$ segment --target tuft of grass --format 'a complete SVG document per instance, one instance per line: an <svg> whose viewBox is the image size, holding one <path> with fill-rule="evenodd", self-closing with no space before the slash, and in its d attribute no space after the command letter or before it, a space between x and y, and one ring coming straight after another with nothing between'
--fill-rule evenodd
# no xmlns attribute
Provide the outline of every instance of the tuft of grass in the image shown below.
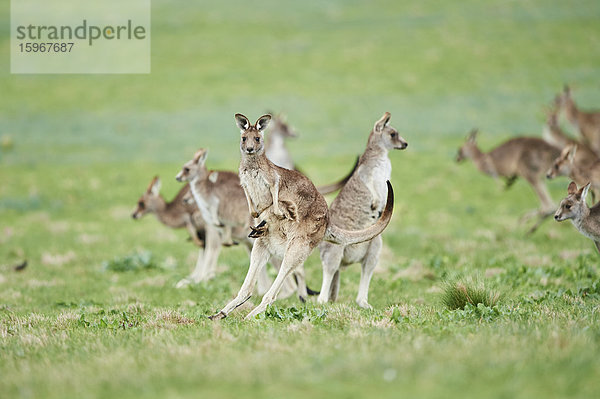
<svg viewBox="0 0 600 399"><path fill-rule="evenodd" d="M148 250L127 255L123 257L117 257L112 260L103 262L103 269L118 272L125 272L152 269L158 269L159 267L152 254Z"/></svg>
<svg viewBox="0 0 600 399"><path fill-rule="evenodd" d="M454 281L445 282L442 295L442 302L448 309L453 310L463 309L469 305L477 307L480 303L487 307L492 308L497 304L500 298L500 294L496 291L490 289L485 286L482 281L472 279L458 279Z"/></svg>

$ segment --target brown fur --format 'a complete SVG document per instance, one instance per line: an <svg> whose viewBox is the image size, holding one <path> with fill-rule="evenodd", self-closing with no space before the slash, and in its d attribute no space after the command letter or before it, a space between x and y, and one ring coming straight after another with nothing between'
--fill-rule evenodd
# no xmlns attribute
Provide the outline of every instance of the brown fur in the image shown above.
<svg viewBox="0 0 600 399"><path fill-rule="evenodd" d="M366 228L373 225L382 212L385 204L383 200L387 190L386 181L390 179L391 169L391 164L388 157L388 151L392 149L405 149L408 145L395 129L388 125L391 114L387 113L376 122L370 134L365 152L360 157L356 173L352 175L348 182L330 206L330 217L333 224L349 230L357 230ZM371 240L347 246L324 242L319 246L323 268L323 280L319 302L335 301L339 288L339 277L340 267L356 263L362 263L362 269L359 290L356 301L360 307L369 308L368 299L368 291L372 274L377 264L382 246L380 234Z"/></svg>
<svg viewBox="0 0 600 399"><path fill-rule="evenodd" d="M574 226L585 236L593 240L598 251L600 252L600 203L595 204L593 207L589 208L586 203L586 197L590 187L590 183L578 189L575 182L571 182L568 187L568 195L561 202L554 216L555 220L562 221L570 219Z"/></svg>
<svg viewBox="0 0 600 399"><path fill-rule="evenodd" d="M322 241L329 226L329 215L327 205L323 197L308 178L298 172L278 167L265 157L263 132L271 119L270 115L263 115L253 126L242 114L235 114L236 122L241 132L241 159L239 173L241 184L245 192L249 210L252 216L264 222L260 237L255 242L252 250L250 266L245 280L237 296L211 319L219 319L225 317L236 308L249 299L258 273L272 255L282 259L282 264L277 277L259 305L245 317L251 318L266 310L267 306L274 302L285 278L303 263L317 245ZM378 234L386 227L388 222L377 222L378 227L382 227ZM362 235L359 242L371 239L375 236ZM340 236L344 237L345 230L339 230Z"/></svg>
<svg viewBox="0 0 600 399"><path fill-rule="evenodd" d="M172 201L166 202L160 193L160 181L157 175L153 179L147 189L139 199L135 210L132 215L132 219L139 219L149 213L154 213L160 222L169 227L177 229L185 227L188 231L193 242L202 247L204 246L205 226L199 211L195 204L189 204L184 201L184 197L189 194L190 189L188 184L184 185Z"/></svg>
<svg viewBox="0 0 600 399"><path fill-rule="evenodd" d="M571 91L569 87L565 85L563 92L557 96L556 103L559 108L564 111L567 118L571 123L577 127L584 143L588 145L596 154L600 156L600 111L585 112L578 108L571 95Z"/></svg>
<svg viewBox="0 0 600 399"><path fill-rule="evenodd" d="M472 131L464 145L459 149L456 160L459 162L465 159L471 159L480 171L493 177L507 179L507 185L511 184L519 177L524 178L533 188L541 203L541 209L537 212L542 220L553 212L554 206L544 181L545 174L555 160L560 154L560 150L541 139L523 137L510 139L487 153L482 152L478 147L476 141L476 130ZM530 231L531 233L539 226L538 222Z"/></svg>

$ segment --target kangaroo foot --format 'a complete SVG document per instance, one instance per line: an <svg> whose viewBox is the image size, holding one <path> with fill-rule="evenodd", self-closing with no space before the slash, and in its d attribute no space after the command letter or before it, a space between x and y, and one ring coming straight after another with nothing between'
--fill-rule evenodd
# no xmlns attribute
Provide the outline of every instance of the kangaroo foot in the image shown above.
<svg viewBox="0 0 600 399"><path fill-rule="evenodd" d="M211 321L214 321L223 319L227 317L227 315L223 312L221 311L216 314L208 317Z"/></svg>

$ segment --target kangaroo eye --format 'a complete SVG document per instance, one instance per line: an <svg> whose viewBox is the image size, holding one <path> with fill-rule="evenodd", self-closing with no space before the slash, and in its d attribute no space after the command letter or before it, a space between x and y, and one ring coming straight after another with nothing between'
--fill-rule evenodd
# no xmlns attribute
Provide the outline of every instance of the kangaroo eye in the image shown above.
<svg viewBox="0 0 600 399"><path fill-rule="evenodd" d="M145 207L143 206L145 206L143 201L139 201L138 203L138 207L142 209Z"/></svg>
<svg viewBox="0 0 600 399"><path fill-rule="evenodd" d="M391 135L391 138L395 138L396 137L396 133L391 133L390 137Z"/></svg>
<svg viewBox="0 0 600 399"><path fill-rule="evenodd" d="M184 167L183 169L184 173L189 173L190 169L188 167Z"/></svg>
<svg viewBox="0 0 600 399"><path fill-rule="evenodd" d="M248 137L242 137L242 142L246 142L247 138Z"/></svg>
<svg viewBox="0 0 600 399"><path fill-rule="evenodd" d="M255 140L257 143L260 142L260 138L259 137L255 137Z"/></svg>
<svg viewBox="0 0 600 399"><path fill-rule="evenodd" d="M569 204L565 205L565 208L568 210L572 209L571 208L571 206L572 205Z"/></svg>

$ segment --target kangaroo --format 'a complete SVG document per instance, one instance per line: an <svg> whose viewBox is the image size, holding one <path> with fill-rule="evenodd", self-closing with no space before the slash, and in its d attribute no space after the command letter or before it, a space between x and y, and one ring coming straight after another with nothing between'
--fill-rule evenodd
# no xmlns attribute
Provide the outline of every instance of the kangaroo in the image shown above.
<svg viewBox="0 0 600 399"><path fill-rule="evenodd" d="M593 240L598 251L600 252L600 202L589 208L586 203L586 198L590 187L589 183L579 189L578 190L576 182L571 182L568 187L568 196L561 201L557 210L554 216L555 220L560 222L565 220L570 219L574 226L585 236Z"/></svg>
<svg viewBox="0 0 600 399"><path fill-rule="evenodd" d="M285 145L285 140L288 138L296 138L297 136L296 132L285 122L281 116L275 116L269 126L269 133L265 145L265 151L267 158L276 165L287 169L296 170L296 166L290 154Z"/></svg>
<svg viewBox="0 0 600 399"><path fill-rule="evenodd" d="M196 205L187 203L183 200L190 191L189 185L186 184L178 193L173 200L167 203L160 193L161 182L158 176L154 176L147 189L138 200L137 206L132 215L132 219L141 219L145 214L154 213L159 221L165 225L172 228L181 228L185 227L188 231L193 242L200 247L204 247L205 230L204 226L204 222Z"/></svg>
<svg viewBox="0 0 600 399"><path fill-rule="evenodd" d="M560 176L568 176L569 172L562 171L560 167L560 160L564 159L565 149L568 147L577 146L578 150L576 151L574 161L580 168L588 168L599 160L595 152L588 146L570 137L562 130L558 124L558 109L555 107L548 111L547 118L547 126L544 127L544 136L550 144L563 149L561 156L554 161L552 166L547 172L547 178L551 179Z"/></svg>
<svg viewBox="0 0 600 399"><path fill-rule="evenodd" d="M571 91L569 86L565 85L562 93L558 95L555 101L557 106L564 111L567 118L572 124L576 126L580 133L584 142L589 145L592 150L598 155L600 155L600 111L590 112L581 111L576 105L571 95Z"/></svg>
<svg viewBox="0 0 600 399"><path fill-rule="evenodd" d="M286 138L296 138L297 134L281 116L274 117L269 125L269 131L265 143L265 153L268 159L276 165L286 169L295 170L304 174L295 164L290 154L285 145ZM318 191L323 195L334 193L343 187L347 182L357 167L357 162L351 172L339 181L328 185L317 187Z"/></svg>
<svg viewBox="0 0 600 399"><path fill-rule="evenodd" d="M533 188L541 203L541 208L535 212L539 219L537 223L527 233L533 233L546 218L554 212L554 206L544 181L545 174L552 164L553 160L561 154L559 149L538 138L513 138L486 153L482 152L478 147L476 141L477 130L473 130L462 147L459 148L456 161L460 162L466 159L471 159L480 171L495 178L505 178L507 187L511 186L518 177L524 178Z"/></svg>
<svg viewBox="0 0 600 399"><path fill-rule="evenodd" d="M232 172L224 171L208 171L205 164L208 153L207 149L200 149L195 154L192 160L185 163L181 170L175 178L179 181L189 181L192 194L206 222L206 236L207 246L203 259L199 260L193 273L187 278L178 283L178 287L184 286L188 284L210 279L214 277L219 254L222 246L229 246L232 237L243 244L250 252L254 240L247 236L251 220L247 211L245 195L240 183L238 175ZM298 281L298 295L303 302L309 293L314 294L313 290L307 290L303 277L303 269L298 271L295 277ZM264 269L260 276L258 290L262 295L271 283ZM287 297L295 290L296 284L289 278L281 297ZM272 262L277 270L281 261L275 257Z"/></svg>
<svg viewBox="0 0 600 399"><path fill-rule="evenodd" d="M388 156L388 151L393 149L402 150L407 148L408 144L389 123L391 115L387 112L375 124L369 136L365 152L360 157L357 170L332 203L330 207L330 221L336 225L348 229L360 229L372 225L382 212L385 205L384 200L387 189L385 182L391 179L391 163ZM379 234L371 240L347 246L326 242L319 244L320 255L323 267L323 280L318 302L323 303L336 300L339 287L339 279L340 267L360 262L362 265L360 283L356 303L363 308L371 308L368 302L368 291L373 272L378 262L382 246L382 238Z"/></svg>
<svg viewBox="0 0 600 399"><path fill-rule="evenodd" d="M591 181L592 193L592 202L596 199L600 193L600 159L596 157L596 163L582 165L576 160L578 159L577 155L580 151L578 145L569 145L563 149L560 156L554 161L552 168L548 172L548 177L557 175L570 177L575 183L582 186Z"/></svg>
<svg viewBox="0 0 600 399"><path fill-rule="evenodd" d="M236 297L219 312L211 317L212 320L222 319L250 298L258 273L273 255L283 260L277 277L259 304L246 316L247 320L266 310L267 306L273 303L285 279L292 271L301 266L313 250L323 239L345 245L354 244L370 240L381 233L390 221L393 210L393 191L388 181L388 192L386 205L380 218L374 225L360 231L348 231L330 223L328 204L311 181L301 173L276 166L265 156L264 141L264 132L271 118L271 115L262 115L253 126L244 115L236 114L235 119L241 134L240 146L241 158L239 169L240 181L246 195L249 210L252 217L261 220L256 229L260 235L253 245L248 273Z"/></svg>

